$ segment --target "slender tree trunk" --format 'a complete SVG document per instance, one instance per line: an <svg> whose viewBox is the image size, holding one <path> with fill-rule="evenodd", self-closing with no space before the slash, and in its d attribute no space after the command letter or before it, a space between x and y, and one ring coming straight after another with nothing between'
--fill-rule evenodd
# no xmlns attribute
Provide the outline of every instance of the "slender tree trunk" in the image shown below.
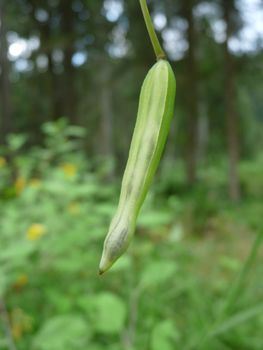
<svg viewBox="0 0 263 350"><path fill-rule="evenodd" d="M72 57L74 53L74 42L73 38L74 28L73 29L74 17L73 19L74 14L72 8L72 0L64 0L61 3L61 8L63 15L61 24L62 26L63 34L67 39L64 50L64 111L65 115L69 118L71 124L77 124L76 103L76 93L74 81L75 74L73 65L72 64Z"/></svg>
<svg viewBox="0 0 263 350"><path fill-rule="evenodd" d="M228 41L230 36L231 30L231 22L230 18L231 2L228 0L223 0L224 12L224 18L227 26L226 29L226 39L224 45L225 69L225 83L226 105L227 133L228 148L229 168L229 179L228 183L229 189L229 196L231 200L238 200L240 197L240 187L237 168L239 157L239 148L238 125L238 120L236 100L235 75L232 55L230 53L228 47Z"/></svg>
<svg viewBox="0 0 263 350"><path fill-rule="evenodd" d="M197 91L197 74L196 43L193 14L192 10L193 6L192 1L184 2L185 9L184 7L185 17L188 22L188 28L187 33L189 46L187 62L187 69L188 73L187 82L187 93L188 99L187 103L188 107L187 114L187 125L186 148L186 169L187 181L189 185L193 185L196 180L196 155L197 133L197 120L198 114Z"/></svg>
<svg viewBox="0 0 263 350"><path fill-rule="evenodd" d="M73 49L69 48L66 48L64 52L65 57L64 60L64 65L65 71L64 76L65 80L64 101L65 105L63 106L65 107L64 112L67 117L69 117L70 124L76 124L78 123L77 119L76 110L76 97L74 81L74 68L72 65L71 61L73 53Z"/></svg>
<svg viewBox="0 0 263 350"><path fill-rule="evenodd" d="M0 37L1 45L0 54L1 76L0 84L1 94L1 121L0 130L1 130L0 137L0 143L5 145L6 141L6 135L10 132L11 124L10 102L9 79L8 80L9 70L9 63L7 57L7 49L8 51L6 36L6 32L5 11L4 4L0 3L0 18L1 26Z"/></svg>
<svg viewBox="0 0 263 350"><path fill-rule="evenodd" d="M49 83L48 85L51 92L52 105L51 118L54 122L55 121L61 117L62 117L63 113L62 111L64 106L63 103L64 102L60 97L61 82L60 81L58 75L54 73L54 65L52 61L52 57L51 52L48 52L48 61L49 59L48 67Z"/></svg>
<svg viewBox="0 0 263 350"><path fill-rule="evenodd" d="M209 121L207 113L207 107L205 103L201 103L199 104L198 113L198 118L197 137L197 141L196 154L197 160L204 163L206 160L206 154L207 144L209 136Z"/></svg>
<svg viewBox="0 0 263 350"><path fill-rule="evenodd" d="M101 96L101 109L102 109L100 125L99 131L100 137L99 148L99 153L102 154L107 155L112 154L112 148L113 150L112 141L112 126L111 99L111 93L110 88L107 84L102 87Z"/></svg>
<svg viewBox="0 0 263 350"><path fill-rule="evenodd" d="M98 65L97 68L100 73L98 81L99 82L98 103L100 107L100 112L99 129L98 142L97 146L98 154L107 155L112 155L113 153L112 120L112 108L111 85L111 74L108 60L102 55L97 61Z"/></svg>
<svg viewBox="0 0 263 350"><path fill-rule="evenodd" d="M30 120L31 138L32 144L38 144L41 138L41 136L39 132L40 127L39 129L40 124L39 121L39 117L38 110L36 105L35 104L32 108L30 115Z"/></svg>
<svg viewBox="0 0 263 350"><path fill-rule="evenodd" d="M112 105L111 88L110 69L109 65L106 60L102 58L100 62L100 69L101 73L100 82L100 93L98 94L99 98L98 102L100 106L101 115L99 125L98 140L98 144L97 149L99 154L106 156L113 156L113 142L112 129L113 131L112 125L113 121L112 120ZM114 175L111 171L106 177L106 180L110 180Z"/></svg>

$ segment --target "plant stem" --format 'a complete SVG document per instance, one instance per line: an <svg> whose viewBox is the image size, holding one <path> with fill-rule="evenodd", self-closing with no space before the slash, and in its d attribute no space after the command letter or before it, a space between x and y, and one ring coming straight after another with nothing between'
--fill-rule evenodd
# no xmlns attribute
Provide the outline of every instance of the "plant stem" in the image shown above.
<svg viewBox="0 0 263 350"><path fill-rule="evenodd" d="M147 7L146 0L139 0L146 25L152 44L157 60L157 61L160 59L166 59L166 57L161 47L158 39L153 26L149 12Z"/></svg>
<svg viewBox="0 0 263 350"><path fill-rule="evenodd" d="M222 327L222 322L227 313L227 312L231 311L231 307L232 307L241 289L243 283L248 274L249 271L257 255L259 249L263 241L263 229L261 229L258 234L251 249L248 257L236 281L231 289L218 317L205 333L199 343L197 347L195 347L196 350L200 349L208 339L214 336L221 331Z"/></svg>
<svg viewBox="0 0 263 350"><path fill-rule="evenodd" d="M222 314L224 315L232 306L232 305L237 297L242 287L243 282L247 276L252 264L254 261L257 255L257 253L260 247L263 240L263 229L261 229L258 234L250 251L250 253L237 279L229 293L229 294L224 305L222 309Z"/></svg>
<svg viewBox="0 0 263 350"><path fill-rule="evenodd" d="M0 300L0 318L1 318L3 323L4 329L6 336L8 342L9 350L17 350L15 344L12 334L12 332L8 317L8 313L7 313L5 301L2 297Z"/></svg>

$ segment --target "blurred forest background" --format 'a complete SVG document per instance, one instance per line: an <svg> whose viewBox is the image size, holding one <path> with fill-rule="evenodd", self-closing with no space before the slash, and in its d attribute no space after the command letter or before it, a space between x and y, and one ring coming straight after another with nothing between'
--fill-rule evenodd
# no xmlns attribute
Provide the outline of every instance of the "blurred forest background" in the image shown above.
<svg viewBox="0 0 263 350"><path fill-rule="evenodd" d="M127 252L110 271L99 277L98 268L103 242L117 206L122 174L126 163L137 112L139 95L143 80L155 59L138 0L1 0L0 105L1 109L0 146L0 350L78 350L82 349L137 350L263 350L263 270L261 250L263 206L263 0L149 0L148 5L157 34L175 73L177 86L174 116L162 159L139 217L134 240Z"/></svg>

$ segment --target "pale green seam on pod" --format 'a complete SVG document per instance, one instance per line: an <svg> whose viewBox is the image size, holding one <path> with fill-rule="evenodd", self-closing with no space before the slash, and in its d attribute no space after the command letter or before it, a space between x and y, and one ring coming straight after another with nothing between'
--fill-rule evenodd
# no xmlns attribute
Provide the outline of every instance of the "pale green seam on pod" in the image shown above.
<svg viewBox="0 0 263 350"><path fill-rule="evenodd" d="M176 85L174 74L170 65L166 60L160 59L149 71L143 83L140 96L138 114L134 132L129 153L129 157L123 178L118 209L110 225L109 231L105 239L103 252L100 264L100 274L108 270L127 249L133 236L135 228L137 216L145 198L159 162L168 132L173 114Z"/></svg>

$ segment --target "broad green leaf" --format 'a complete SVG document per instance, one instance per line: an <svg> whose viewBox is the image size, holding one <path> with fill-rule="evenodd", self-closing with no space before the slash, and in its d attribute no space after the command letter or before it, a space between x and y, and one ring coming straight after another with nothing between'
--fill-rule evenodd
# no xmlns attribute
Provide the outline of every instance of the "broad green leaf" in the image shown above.
<svg viewBox="0 0 263 350"><path fill-rule="evenodd" d="M154 261L151 262L147 265L144 268L141 275L141 282L145 284L146 285L161 283L170 278L174 275L177 269L177 266L175 262L171 260L163 260L158 262Z"/></svg>
<svg viewBox="0 0 263 350"><path fill-rule="evenodd" d="M18 150L24 145L27 140L27 135L23 134L11 134L7 135L7 140L9 148L14 152Z"/></svg>
<svg viewBox="0 0 263 350"><path fill-rule="evenodd" d="M83 127L75 125L69 125L71 126L67 126L64 132L64 134L68 136L83 137L86 135L86 129Z"/></svg>
<svg viewBox="0 0 263 350"><path fill-rule="evenodd" d="M82 270L83 268L83 260L78 256L70 254L66 257L61 257L56 259L53 264L55 269L63 273L77 273L77 272ZM68 248L70 246L69 244Z"/></svg>
<svg viewBox="0 0 263 350"><path fill-rule="evenodd" d="M164 212L152 210L146 210L148 211L143 211L139 214L138 219L137 221L138 225L150 228L157 228L169 223L172 221L173 217L171 212Z"/></svg>
<svg viewBox="0 0 263 350"><path fill-rule="evenodd" d="M48 135L52 135L52 136L58 133L59 130L55 123L51 122L47 122L43 124L42 127L41 126L43 132Z"/></svg>
<svg viewBox="0 0 263 350"><path fill-rule="evenodd" d="M151 350L172 350L176 349L175 344L176 341L180 339L180 334L177 329L173 321L169 319L163 321L158 323L154 328L151 337Z"/></svg>
<svg viewBox="0 0 263 350"><path fill-rule="evenodd" d="M242 266L242 262L239 260L226 256L221 256L219 260L220 265L224 268L228 270L233 271L235 272L240 270Z"/></svg>
<svg viewBox="0 0 263 350"><path fill-rule="evenodd" d="M65 295L58 290L54 288L47 288L47 289L45 292L47 301L51 302L59 313L62 313L69 312L71 308L73 305L73 299Z"/></svg>
<svg viewBox="0 0 263 350"><path fill-rule="evenodd" d="M126 254L116 261L116 262L112 267L110 270L111 271L120 271L129 269L132 265L132 257Z"/></svg>
<svg viewBox="0 0 263 350"><path fill-rule="evenodd" d="M45 322L36 336L34 340L33 345L34 349L38 350L69 350L80 349L80 346L86 344L87 346L87 342L91 336L91 329L83 317L77 315L71 314L73 315L59 316L55 316L49 319Z"/></svg>
<svg viewBox="0 0 263 350"><path fill-rule="evenodd" d="M79 300L79 304L87 313L91 320L91 324L92 324L95 331L108 334L120 332L124 325L127 312L126 307L124 303L120 298L113 294L108 292L104 292L97 295L82 298Z"/></svg>
<svg viewBox="0 0 263 350"><path fill-rule="evenodd" d="M0 349L4 349L2 350L7 349L8 349L9 344L7 339L0 339Z"/></svg>
<svg viewBox="0 0 263 350"><path fill-rule="evenodd" d="M104 216L108 218L109 220L113 217L116 212L116 207L111 204L113 203L106 203L98 205L97 210L98 215L100 215L100 217Z"/></svg>
<svg viewBox="0 0 263 350"><path fill-rule="evenodd" d="M0 262L1 260L14 259L18 259L26 257L31 254L34 250L35 249L35 245L34 242L24 241L17 241L3 251L1 253L0 258Z"/></svg>

